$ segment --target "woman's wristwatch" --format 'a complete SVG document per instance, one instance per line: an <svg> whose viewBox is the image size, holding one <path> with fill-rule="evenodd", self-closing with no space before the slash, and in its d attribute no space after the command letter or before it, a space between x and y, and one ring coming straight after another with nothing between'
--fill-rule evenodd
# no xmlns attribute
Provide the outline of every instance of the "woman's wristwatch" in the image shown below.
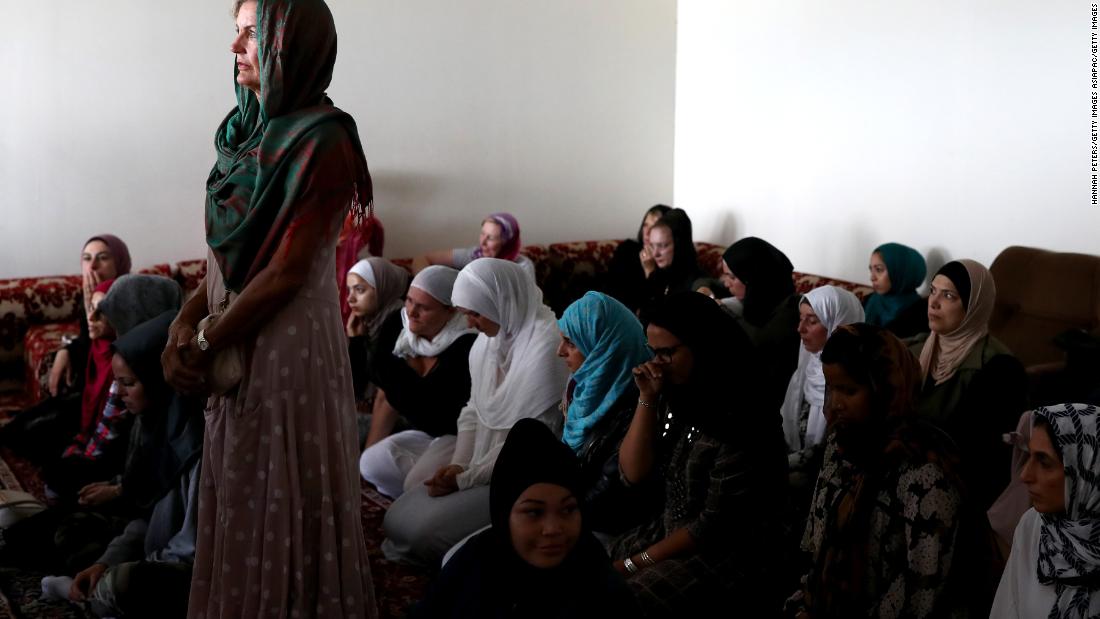
<svg viewBox="0 0 1100 619"><path fill-rule="evenodd" d="M199 349L204 352L208 351L210 347L210 343L205 336L205 329L201 329L203 330L199 330L196 336L196 342Z"/></svg>

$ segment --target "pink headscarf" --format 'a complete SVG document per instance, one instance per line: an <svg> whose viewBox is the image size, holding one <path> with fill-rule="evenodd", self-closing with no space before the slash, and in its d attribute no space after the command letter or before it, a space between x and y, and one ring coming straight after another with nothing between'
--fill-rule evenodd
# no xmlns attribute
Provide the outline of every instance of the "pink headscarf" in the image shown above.
<svg viewBox="0 0 1100 619"><path fill-rule="evenodd" d="M518 222L514 216L505 212L491 213L482 223L490 221L501 225L502 245L500 253L495 257L504 260L515 261L519 254L521 247L520 228ZM474 259L483 257L480 246L471 254Z"/></svg>

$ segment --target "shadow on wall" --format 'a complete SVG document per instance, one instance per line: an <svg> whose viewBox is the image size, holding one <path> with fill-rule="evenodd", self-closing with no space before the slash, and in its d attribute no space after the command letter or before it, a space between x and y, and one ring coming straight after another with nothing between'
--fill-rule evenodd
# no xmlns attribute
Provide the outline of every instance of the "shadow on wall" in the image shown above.
<svg viewBox="0 0 1100 619"><path fill-rule="evenodd" d="M928 251L926 258L927 271L926 286L931 280L937 271L954 258L951 258L949 253L946 249L939 247L934 247ZM922 293L927 293L927 288L923 287Z"/></svg>

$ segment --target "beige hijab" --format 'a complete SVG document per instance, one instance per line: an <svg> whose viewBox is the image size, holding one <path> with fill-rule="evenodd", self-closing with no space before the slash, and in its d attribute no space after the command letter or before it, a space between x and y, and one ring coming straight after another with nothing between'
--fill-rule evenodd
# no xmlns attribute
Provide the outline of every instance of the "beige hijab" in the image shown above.
<svg viewBox="0 0 1100 619"><path fill-rule="evenodd" d="M993 278L988 269L976 261L965 259L957 261L965 267L970 279L970 294L965 318L958 328L950 333L944 334L931 333L925 343L920 355L920 362L922 373L922 382L927 380L930 372L933 377L936 385L942 384L954 376L958 368L977 342L988 334L988 324L992 315L996 294L996 290Z"/></svg>

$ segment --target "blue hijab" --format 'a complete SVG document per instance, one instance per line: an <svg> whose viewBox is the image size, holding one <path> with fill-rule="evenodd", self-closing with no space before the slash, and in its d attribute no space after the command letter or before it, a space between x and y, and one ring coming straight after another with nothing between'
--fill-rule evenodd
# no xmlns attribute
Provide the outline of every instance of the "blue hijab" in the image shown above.
<svg viewBox="0 0 1100 619"><path fill-rule="evenodd" d="M632 312L620 302L602 293L590 291L567 308L558 322L560 330L585 356L585 361L572 377L575 385L563 432L563 441L578 453L583 449L587 433L614 405L619 398L634 384L631 370L651 357L642 326Z"/></svg>
<svg viewBox="0 0 1100 619"><path fill-rule="evenodd" d="M885 294L872 294L868 299L865 307L866 323L884 327L894 320L901 311L921 299L916 289L923 284L927 271L926 263L922 255L913 248L897 243L886 243L876 248L873 253L879 253L886 267L891 284L890 290Z"/></svg>

